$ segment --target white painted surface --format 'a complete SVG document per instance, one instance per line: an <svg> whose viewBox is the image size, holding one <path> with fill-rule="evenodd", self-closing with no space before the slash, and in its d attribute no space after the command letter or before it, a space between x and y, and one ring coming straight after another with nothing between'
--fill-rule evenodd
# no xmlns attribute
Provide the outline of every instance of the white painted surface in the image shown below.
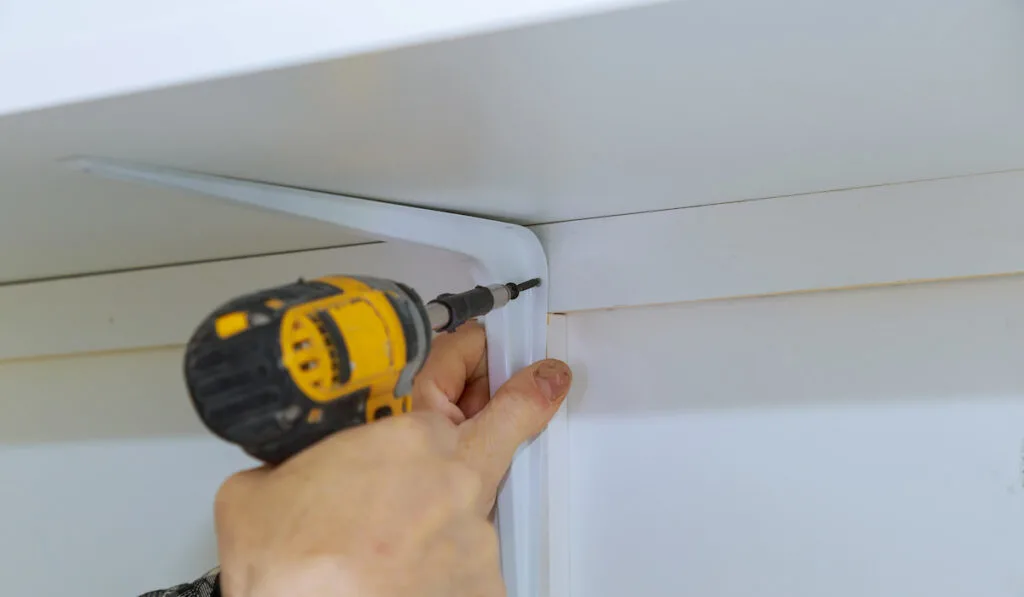
<svg viewBox="0 0 1024 597"><path fill-rule="evenodd" d="M54 165L55 158L87 153L537 223L1024 167L1024 46L1024 9L1014 0L870 0L853 4L806 0L688 0L153 91L0 118L0 279L6 280L347 243L359 240L314 224L277 220L182 195L83 179ZM142 61L153 53L120 51L120 56ZM332 19L312 18L309 27L329 27ZM175 42L175 58L194 46ZM286 20L281 31L305 37ZM267 4L260 2L251 14L265 16ZM34 15L52 10L20 7ZM225 16L215 8L213 22Z"/></svg>
<svg viewBox="0 0 1024 597"><path fill-rule="evenodd" d="M307 277L312 278L336 273L374 275L403 281L429 300L441 292L472 287L468 262L453 253L405 246L398 243L380 244L233 260L0 287L0 306L22 316L0 318L0 359L4 359L184 344L201 320L218 305L241 294Z"/></svg>
<svg viewBox="0 0 1024 597"><path fill-rule="evenodd" d="M85 354L56 358L42 358L0 362L0 446L15 444L35 444L117 439L144 439L208 435L188 401L182 371L184 350L182 345L157 349Z"/></svg>
<svg viewBox="0 0 1024 597"><path fill-rule="evenodd" d="M571 588L570 579L570 552L571 548L570 519L571 506L568 407L564 402L544 431L547 444L545 469L546 474L545 493L547 506L542 515L546 517L545 525L548 535L547 552L542 559L546 565L550 597L569 597ZM568 347L568 320L566 315L553 314L548 316L547 357L565 361L569 360Z"/></svg>
<svg viewBox="0 0 1024 597"><path fill-rule="evenodd" d="M189 404L181 378L181 349L160 350L0 363L0 504L5 514L0 517L0 571L5 595L36 595L41 597L135 595L195 578L218 563L212 519L213 496L221 481L231 473L253 464L239 449L213 438L202 427Z"/></svg>
<svg viewBox="0 0 1024 597"><path fill-rule="evenodd" d="M865 596L1018 597L1024 589L1024 480L1022 470L1024 443L1024 312L1020 307L1024 278L1009 278L569 314L569 343L576 387L570 403L571 597L674 596L860 597Z"/></svg>
<svg viewBox="0 0 1024 597"><path fill-rule="evenodd" d="M554 312L815 290L830 288L1024 272L1024 201L1024 173L1014 172L895 185L553 224L534 227L549 256L552 282L550 304Z"/></svg>
<svg viewBox="0 0 1024 597"><path fill-rule="evenodd" d="M551 273L547 282L550 311L560 312L937 279L997 275L1024 271L1024 238L1019 229L1024 217L1024 173L1005 173L785 198L534 226L545 248ZM235 295L302 276L311 277L334 272L380 275L405 281L426 297L472 285L468 261L449 253L381 243L366 245L0 287L0 310L23 313L20 318L0 318L0 359L181 344L208 309Z"/></svg>
<svg viewBox="0 0 1024 597"><path fill-rule="evenodd" d="M208 437L187 439L141 440L0 447L0 468L3 472L0 497L6 515L0 518L0 568L5 594L56 597L72 594L88 597L129 596L186 582L218 564L212 522L212 502L217 487L228 474L252 464L239 450Z"/></svg>
<svg viewBox="0 0 1024 597"><path fill-rule="evenodd" d="M30 3L9 2L0 6L0 78L7 82L0 103L0 114L35 109L227 75L313 61L607 10L635 3L610 0L547 0L466 2L459 0L433 0L409 4L400 0L370 2L309 0L292 1L286 5L268 0L187 0L156 6L121 0L100 0L84 4L71 0L48 0Z"/></svg>

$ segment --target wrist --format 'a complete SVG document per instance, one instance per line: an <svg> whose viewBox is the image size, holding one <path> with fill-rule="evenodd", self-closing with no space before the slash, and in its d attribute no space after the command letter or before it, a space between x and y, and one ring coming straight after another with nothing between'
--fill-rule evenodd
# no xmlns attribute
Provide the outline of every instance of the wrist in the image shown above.
<svg viewBox="0 0 1024 597"><path fill-rule="evenodd" d="M234 570L222 570L218 578L218 592L209 597L320 597L324 595L335 597L373 597L378 594L360 582L348 567L342 565L334 558L321 557L308 559L300 564L277 564L269 566L247 565L241 575L233 574Z"/></svg>

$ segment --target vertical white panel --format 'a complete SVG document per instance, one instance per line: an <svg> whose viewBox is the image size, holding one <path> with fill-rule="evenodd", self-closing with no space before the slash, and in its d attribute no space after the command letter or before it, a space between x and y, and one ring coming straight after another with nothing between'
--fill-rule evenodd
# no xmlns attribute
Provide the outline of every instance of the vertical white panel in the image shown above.
<svg viewBox="0 0 1024 597"><path fill-rule="evenodd" d="M569 352L579 390L570 406L571 576L573 597L670 596L858 597L863 596L1018 597L1024 593L1024 341L1024 279L991 280L569 314Z"/></svg>
<svg viewBox="0 0 1024 597"><path fill-rule="evenodd" d="M546 484L547 507L545 513L547 517L548 553L544 559L548 568L548 590L550 597L567 597L571 589L570 578L570 560L571 540L569 524L569 515L571 504L569 477L570 464L569 447L568 406L564 403L549 423L544 433L547 441ZM547 357L567 361L569 357L567 341L568 317L563 314L550 314L548 318L547 347Z"/></svg>

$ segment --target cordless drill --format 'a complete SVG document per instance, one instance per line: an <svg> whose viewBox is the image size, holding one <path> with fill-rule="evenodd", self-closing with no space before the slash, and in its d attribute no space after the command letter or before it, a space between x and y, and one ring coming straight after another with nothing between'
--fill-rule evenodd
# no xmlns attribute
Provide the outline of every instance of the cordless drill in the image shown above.
<svg viewBox="0 0 1024 597"><path fill-rule="evenodd" d="M216 435L243 448L247 453L267 463L277 464L337 431L410 411L413 380L427 359L433 331L450 332L467 321L501 307L518 297L521 291L540 285L540 279L476 288L457 294L443 294L425 304L413 289L395 281L359 276L330 276L254 292L229 301L205 318L187 344L184 364L186 384L193 405L205 425Z"/></svg>

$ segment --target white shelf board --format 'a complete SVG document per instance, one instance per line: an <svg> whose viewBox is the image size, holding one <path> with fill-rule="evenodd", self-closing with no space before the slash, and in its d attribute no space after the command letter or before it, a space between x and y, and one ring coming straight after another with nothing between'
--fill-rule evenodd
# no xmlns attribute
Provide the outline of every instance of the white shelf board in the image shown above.
<svg viewBox="0 0 1024 597"><path fill-rule="evenodd" d="M0 97L0 115L218 77L338 57L602 11L640 3L635 0L491 0L482 3L459 0L431 0L419 3L400 0L355 1L295 0L286 4L271 0L183 0L156 6L127 0L97 0L85 3L74 0L46 0L37 2L6 3L0 9L0 80L4 81L4 92Z"/></svg>
<svg viewBox="0 0 1024 597"><path fill-rule="evenodd" d="M61 169L57 158L88 154L394 201L532 224L1024 168L1024 48L1019 5L1012 0L868 0L858 3L777 0L692 1L667 3L168 88L0 118L0 281L361 242L322 225L245 212L196 197L88 179ZM183 37L171 45L179 55L191 46ZM61 70L36 70L56 80Z"/></svg>

